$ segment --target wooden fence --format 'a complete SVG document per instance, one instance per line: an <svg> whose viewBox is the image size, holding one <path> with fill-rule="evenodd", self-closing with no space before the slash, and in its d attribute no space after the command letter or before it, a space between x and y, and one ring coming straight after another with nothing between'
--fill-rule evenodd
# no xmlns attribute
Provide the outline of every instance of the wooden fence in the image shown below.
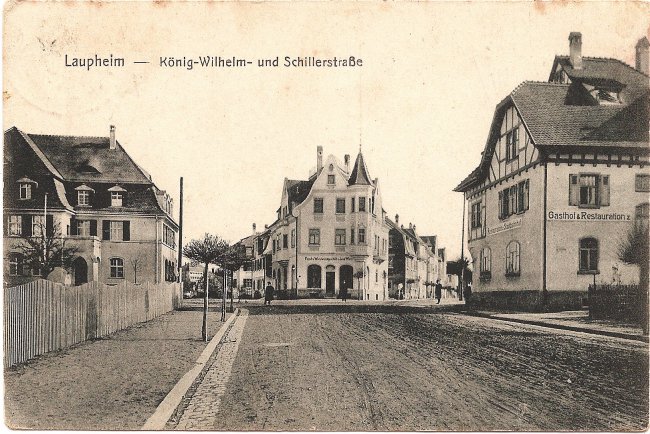
<svg viewBox="0 0 650 434"><path fill-rule="evenodd" d="M181 300L181 289L179 283L151 284L146 283L139 285L125 282L114 286L93 282L74 287L70 287L44 280L38 280L33 282L4 290L4 366L9 367L26 361L36 356L52 351L62 349L89 339L100 338L138 323L148 321L179 307Z"/></svg>

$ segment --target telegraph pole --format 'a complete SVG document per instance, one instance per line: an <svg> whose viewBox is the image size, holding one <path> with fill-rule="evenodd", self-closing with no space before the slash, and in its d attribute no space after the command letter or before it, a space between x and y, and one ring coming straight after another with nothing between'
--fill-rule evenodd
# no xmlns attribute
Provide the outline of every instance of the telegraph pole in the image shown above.
<svg viewBox="0 0 650 434"><path fill-rule="evenodd" d="M178 252L178 259L177 263L179 279L179 282L181 282L182 264L182 247L183 225L183 177L180 177L180 193L179 216L179 229Z"/></svg>
<svg viewBox="0 0 650 434"><path fill-rule="evenodd" d="M461 247L461 278L459 293L459 301L463 301L464 277L464 271L465 267L464 260L464 241L465 233L464 229L465 219L465 205L466 207L465 193L463 193L463 207L462 224Z"/></svg>

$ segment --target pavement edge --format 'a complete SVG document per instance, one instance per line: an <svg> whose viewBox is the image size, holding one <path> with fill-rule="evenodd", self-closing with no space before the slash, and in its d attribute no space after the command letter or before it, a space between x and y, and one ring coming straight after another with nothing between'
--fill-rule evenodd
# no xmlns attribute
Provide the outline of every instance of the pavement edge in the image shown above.
<svg viewBox="0 0 650 434"><path fill-rule="evenodd" d="M234 312L219 329L198 358L194 367L183 376L158 406L153 414L147 420L141 429L147 431L164 430L166 424L195 380L202 371L209 360L212 354L240 312L239 307Z"/></svg>

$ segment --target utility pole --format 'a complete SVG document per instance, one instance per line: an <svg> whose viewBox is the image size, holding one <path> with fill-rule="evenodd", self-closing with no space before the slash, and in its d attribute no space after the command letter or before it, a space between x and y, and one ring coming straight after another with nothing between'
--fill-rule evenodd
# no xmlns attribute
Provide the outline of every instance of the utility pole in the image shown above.
<svg viewBox="0 0 650 434"><path fill-rule="evenodd" d="M465 264L464 261L464 241L465 233L464 229L465 219L465 205L466 207L465 193L463 193L463 207L462 224L461 247L461 278L459 293L459 301L463 301L464 277Z"/></svg>
<svg viewBox="0 0 650 434"><path fill-rule="evenodd" d="M181 282L182 266L182 247L183 225L183 177L180 177L180 193L179 216L179 229L178 252L178 259L177 263L178 271L178 276L179 282Z"/></svg>

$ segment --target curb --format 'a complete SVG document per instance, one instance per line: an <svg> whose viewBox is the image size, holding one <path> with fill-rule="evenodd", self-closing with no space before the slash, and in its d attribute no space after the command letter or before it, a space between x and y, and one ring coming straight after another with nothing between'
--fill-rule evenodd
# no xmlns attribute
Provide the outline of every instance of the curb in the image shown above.
<svg viewBox="0 0 650 434"><path fill-rule="evenodd" d="M631 334L604 330L597 330L588 328L559 324L555 324L539 321L518 319L516 318L498 317L493 315L476 312L460 311L459 313L466 315L516 323L525 324L543 327L579 332L618 338L649 343L649 336Z"/></svg>
<svg viewBox="0 0 650 434"><path fill-rule="evenodd" d="M240 312L238 307L234 312L219 329L205 348L197 360L195 366L182 377L158 406L154 414L149 417L141 429L147 431L160 430L164 430L166 424L195 380L205 367L212 354Z"/></svg>

